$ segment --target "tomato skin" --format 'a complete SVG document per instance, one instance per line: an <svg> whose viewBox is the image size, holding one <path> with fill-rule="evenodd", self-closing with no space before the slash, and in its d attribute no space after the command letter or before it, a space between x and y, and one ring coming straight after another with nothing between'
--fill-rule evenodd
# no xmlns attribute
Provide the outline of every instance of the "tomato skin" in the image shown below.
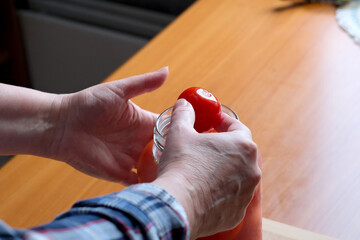
<svg viewBox="0 0 360 240"><path fill-rule="evenodd" d="M221 112L221 104L215 96L205 89L197 87L191 87L182 92L178 98L178 99L183 98L187 100L191 104L194 109L195 113L195 122L194 127L196 131L200 132L204 132L216 126L220 120Z"/></svg>
<svg viewBox="0 0 360 240"><path fill-rule="evenodd" d="M152 148L154 143L152 139L146 146L140 156L137 165L137 173L139 180L140 183L144 183L151 182L155 180L157 176L158 165L155 161L154 157L153 156Z"/></svg>

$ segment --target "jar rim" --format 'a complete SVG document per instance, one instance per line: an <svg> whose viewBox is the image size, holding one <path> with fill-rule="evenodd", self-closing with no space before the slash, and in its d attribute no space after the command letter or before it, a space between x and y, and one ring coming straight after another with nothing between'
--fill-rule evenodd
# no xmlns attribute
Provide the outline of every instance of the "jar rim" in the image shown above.
<svg viewBox="0 0 360 240"><path fill-rule="evenodd" d="M161 122L160 120L164 118L162 117L168 113L168 112L172 111L173 107L174 106L172 106L163 111L158 117L155 123L154 130L154 143L156 147L162 151L164 150L164 146L159 142L165 142L165 136L161 133L160 122ZM171 123L171 118L170 121Z"/></svg>

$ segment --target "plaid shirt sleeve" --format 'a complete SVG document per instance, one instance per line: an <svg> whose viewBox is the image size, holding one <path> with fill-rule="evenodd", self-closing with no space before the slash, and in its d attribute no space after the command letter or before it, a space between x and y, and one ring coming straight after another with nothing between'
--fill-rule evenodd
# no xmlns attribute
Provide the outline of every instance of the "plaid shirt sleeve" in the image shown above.
<svg viewBox="0 0 360 240"><path fill-rule="evenodd" d="M78 202L68 211L60 215L50 223L41 226L26 230L11 228L0 221L0 239L54 240L65 239L82 239L86 240L99 239L185 239L189 239L189 232L187 218L183 207L169 194L164 190L152 184L146 183L131 186L122 191L104 196Z"/></svg>

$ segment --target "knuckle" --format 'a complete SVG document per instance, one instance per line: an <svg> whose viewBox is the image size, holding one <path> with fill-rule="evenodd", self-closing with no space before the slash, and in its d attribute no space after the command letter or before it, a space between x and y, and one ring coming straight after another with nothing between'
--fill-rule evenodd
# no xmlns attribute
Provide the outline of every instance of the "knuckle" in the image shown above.
<svg viewBox="0 0 360 240"><path fill-rule="evenodd" d="M249 159L250 160L255 160L256 158L258 149L256 144L251 140L246 140L241 143L241 150L243 153L245 158Z"/></svg>
<svg viewBox="0 0 360 240"><path fill-rule="evenodd" d="M170 127L170 131L173 133L180 133L182 132L184 127L183 126L181 123L172 123Z"/></svg>
<svg viewBox="0 0 360 240"><path fill-rule="evenodd" d="M259 167L256 167L253 172L251 178L252 185L257 186L259 182L260 182L262 177L262 173Z"/></svg>
<svg viewBox="0 0 360 240"><path fill-rule="evenodd" d="M244 127L245 129L245 131L247 135L251 140L252 138L252 133L250 129L246 126Z"/></svg>

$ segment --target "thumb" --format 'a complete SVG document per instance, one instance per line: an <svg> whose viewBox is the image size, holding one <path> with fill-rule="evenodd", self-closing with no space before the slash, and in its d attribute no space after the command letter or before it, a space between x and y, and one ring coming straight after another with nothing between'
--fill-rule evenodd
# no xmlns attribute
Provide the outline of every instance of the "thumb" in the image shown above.
<svg viewBox="0 0 360 240"><path fill-rule="evenodd" d="M156 71L140 75L130 77L110 82L104 83L103 82L103 86L106 86L119 95L127 100L137 96L145 93L150 92L158 88L164 83L170 73L167 66Z"/></svg>
<svg viewBox="0 0 360 240"><path fill-rule="evenodd" d="M192 106L189 102L184 99L180 99L175 103L174 108L172 113L171 122L171 128L180 129L189 128L187 129L192 129L195 131L193 128L195 120L195 114L194 110Z"/></svg>
<svg viewBox="0 0 360 240"><path fill-rule="evenodd" d="M140 75L127 78L120 81L119 82L119 87L121 88L125 98L130 99L144 93L153 91L154 90L160 87L165 81L169 74L168 67L164 67L155 72L148 73Z"/></svg>

